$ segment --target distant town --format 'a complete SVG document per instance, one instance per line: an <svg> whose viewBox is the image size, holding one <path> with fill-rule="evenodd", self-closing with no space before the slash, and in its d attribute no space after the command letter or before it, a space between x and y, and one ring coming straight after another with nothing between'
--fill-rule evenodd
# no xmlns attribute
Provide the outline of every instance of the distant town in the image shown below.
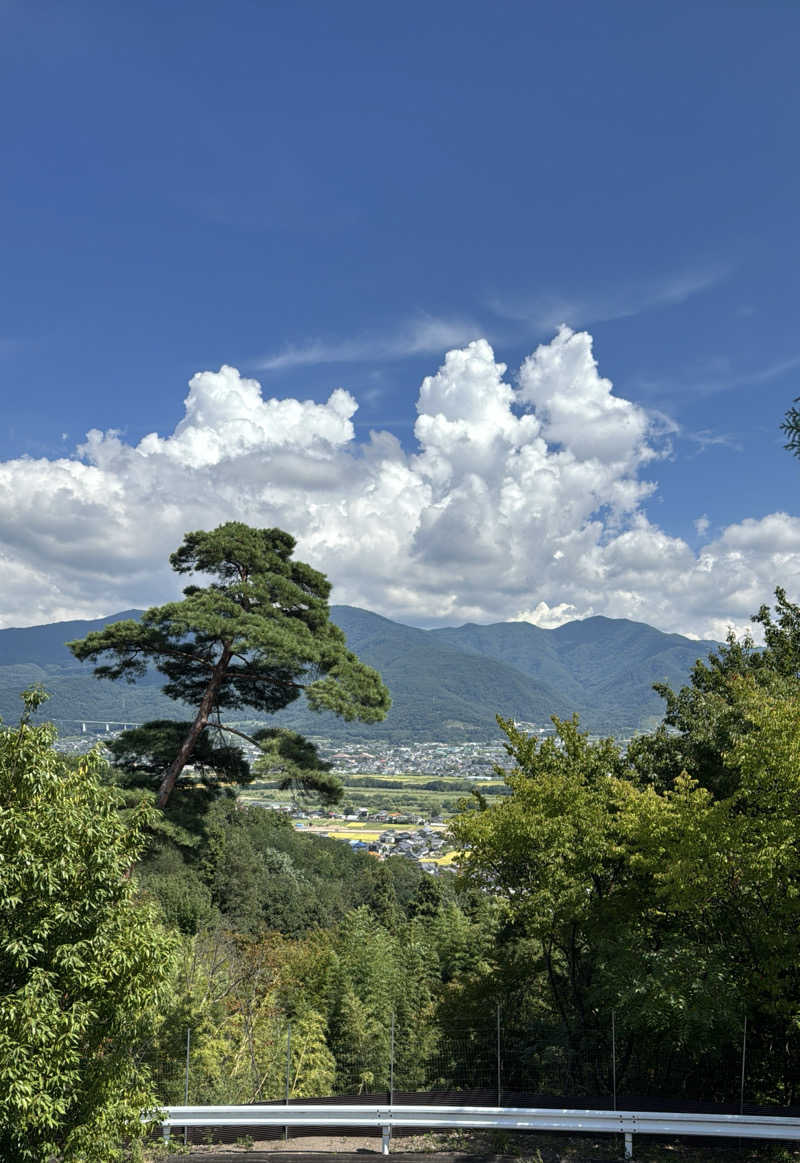
<svg viewBox="0 0 800 1163"><path fill-rule="evenodd" d="M320 756L332 766L344 785L341 803L332 808L322 807L312 798L292 789L280 789L277 781L256 779L239 790L237 798L242 809L268 809L288 815L298 831L338 839L381 860L397 855L418 863L423 870L435 876L453 867L455 854L447 840L447 820L475 792L489 796L508 794L499 771L508 765L508 756L502 743L461 742L416 742L407 744L379 741L351 743L311 736ZM122 724L85 721L79 734L60 736L57 745L62 752L79 754L118 735ZM518 722L519 727L542 738L553 735L554 727ZM251 763L260 754L255 747L244 742L243 749ZM245 731L255 730L257 725L250 721L233 724Z"/></svg>
<svg viewBox="0 0 800 1163"><path fill-rule="evenodd" d="M493 765L506 759L506 751L500 742L448 742L422 741L404 744L380 740L352 743L307 734L307 738L315 744L321 757L332 764L335 772L354 774L380 772L387 774L412 773L428 773L432 775L484 776L493 770ZM137 724L86 719L73 721L71 731L60 730L55 747L63 753L83 754L97 744L107 742L126 728ZM543 737L554 734L552 723L545 726L518 721L519 728ZM246 731L264 725L260 722L231 720L230 725ZM243 751L252 759L259 754L254 746L242 743Z"/></svg>

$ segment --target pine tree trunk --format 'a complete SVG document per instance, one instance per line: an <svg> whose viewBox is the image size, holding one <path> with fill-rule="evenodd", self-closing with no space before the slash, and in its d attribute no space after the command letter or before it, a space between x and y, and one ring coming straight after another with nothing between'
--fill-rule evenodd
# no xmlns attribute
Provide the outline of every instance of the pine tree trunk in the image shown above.
<svg viewBox="0 0 800 1163"><path fill-rule="evenodd" d="M209 716L214 705L217 693L225 676L232 654L230 647L226 645L215 667L192 726L159 788L157 804L159 808L164 808L179 776L191 756L198 738L207 724Z"/></svg>

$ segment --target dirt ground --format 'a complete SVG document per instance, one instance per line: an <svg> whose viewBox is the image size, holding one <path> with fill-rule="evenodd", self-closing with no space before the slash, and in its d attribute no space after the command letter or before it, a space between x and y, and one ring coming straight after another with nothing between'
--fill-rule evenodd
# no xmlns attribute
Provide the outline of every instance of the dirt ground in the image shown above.
<svg viewBox="0 0 800 1163"><path fill-rule="evenodd" d="M191 1155L205 1156L207 1162L208 1156L215 1153L220 1156L247 1156L253 1152L290 1155L294 1157L309 1153L316 1154L352 1155L381 1154L382 1139L380 1133L374 1137L361 1136L350 1138L339 1136L313 1136L293 1137L287 1141L280 1139L259 1140L257 1128L251 1140L236 1145L214 1146L192 1145ZM183 1142L179 1131L175 1138L176 1143Z"/></svg>
<svg viewBox="0 0 800 1163"><path fill-rule="evenodd" d="M586 1135L575 1136L539 1133L513 1134L456 1131L394 1137L389 1151L396 1163L623 1163L623 1143L621 1135L596 1136ZM186 1152L200 1163L302 1163L366 1163L366 1157L380 1155L382 1142L380 1135L350 1137L311 1135L288 1140L247 1138L236 1144L182 1147L182 1137L178 1134L171 1145L176 1154L167 1156L160 1151L153 1157L159 1161L178 1157ZM795 1143L775 1144L734 1139L710 1141L699 1139L681 1141L637 1135L634 1142L634 1163L800 1163L800 1147Z"/></svg>

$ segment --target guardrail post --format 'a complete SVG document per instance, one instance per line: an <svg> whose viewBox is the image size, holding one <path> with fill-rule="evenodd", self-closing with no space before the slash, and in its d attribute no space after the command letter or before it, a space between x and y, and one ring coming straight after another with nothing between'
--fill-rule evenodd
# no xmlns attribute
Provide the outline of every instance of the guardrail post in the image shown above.
<svg viewBox="0 0 800 1163"><path fill-rule="evenodd" d="M384 1125L382 1128L382 1144L381 1153L384 1155L388 1155L390 1150L391 1130L391 1125Z"/></svg>
<svg viewBox="0 0 800 1163"><path fill-rule="evenodd" d="M633 1156L633 1136L631 1132L627 1132L624 1136L625 1145L624 1150L624 1155L626 1159L631 1159Z"/></svg>
<svg viewBox="0 0 800 1163"><path fill-rule="evenodd" d="M162 1137L165 1143L169 1143L171 1136L171 1126L167 1123L162 1123Z"/></svg>

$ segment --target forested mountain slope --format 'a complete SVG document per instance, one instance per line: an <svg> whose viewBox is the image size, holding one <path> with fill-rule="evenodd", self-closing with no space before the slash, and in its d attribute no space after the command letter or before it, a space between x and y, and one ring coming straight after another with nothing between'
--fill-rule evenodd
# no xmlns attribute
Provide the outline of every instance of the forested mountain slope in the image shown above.
<svg viewBox="0 0 800 1163"><path fill-rule="evenodd" d="M684 684L696 659L705 657L719 645L712 641L694 641L677 634L666 634L646 624L597 616L567 623L552 631L519 622L430 630L429 634L455 647L510 664L529 677L555 690L580 714L585 725L597 731L641 726L651 716L661 717L664 703L652 690L652 683L665 681L676 688Z"/></svg>
<svg viewBox="0 0 800 1163"><path fill-rule="evenodd" d="M348 724L328 714L314 714L299 702L275 718L307 733L343 738L475 740L496 737L495 713L541 725L553 714L564 716L578 710L583 724L592 731L624 733L646 725L652 716L660 717L663 702L651 691L652 682L665 681L676 687L687 681L692 664L715 647L714 642L697 642L633 621L593 617L548 631L520 622L426 630L406 626L356 607L334 606L331 614L360 658L380 671L392 694L393 705L385 722L373 725ZM0 715L7 722L18 717L20 690L38 680L53 694L45 712L65 731L80 729L79 720L139 721L156 717L178 718L180 707L160 694L161 678L155 672L133 685L94 680L90 667L77 662L63 644L111 622L137 615L138 611L128 611L96 621L74 621L20 629L0 630Z"/></svg>
<svg viewBox="0 0 800 1163"><path fill-rule="evenodd" d="M35 683L41 683L52 696L39 716L53 718L62 733L80 732L81 720L139 721L158 717L175 718L178 706L160 693L163 677L154 672L145 676L134 685L95 680L92 668L77 661L64 644L117 621L139 617L141 610L129 610L97 620L76 620L23 628L0 629L0 718L7 723L17 720L21 711L20 691Z"/></svg>

